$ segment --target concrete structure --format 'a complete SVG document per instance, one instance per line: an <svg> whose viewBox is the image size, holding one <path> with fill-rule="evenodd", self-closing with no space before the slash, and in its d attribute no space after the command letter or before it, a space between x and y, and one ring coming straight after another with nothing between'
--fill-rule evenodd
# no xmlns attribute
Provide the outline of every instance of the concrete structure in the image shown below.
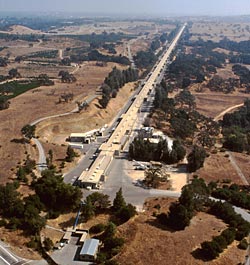
<svg viewBox="0 0 250 265"><path fill-rule="evenodd" d="M85 261L95 261L97 256L98 251L99 249L100 241L96 239L89 239L87 240L86 240L80 252L80 260Z"/></svg>
<svg viewBox="0 0 250 265"><path fill-rule="evenodd" d="M125 134L130 135L133 130L135 129L137 120L138 113L144 101L144 98L147 98L149 93L153 88L155 83L158 79L160 73L165 69L165 65L169 57L176 45L184 30L186 26L186 22L185 24L180 30L170 45L168 49L163 55L158 63L150 75L145 84L137 95L127 111L121 118L120 122L114 130L107 142L100 147L100 153L88 171L83 171L78 180L78 184L82 187L89 188L98 188L100 180L103 176L105 177L106 172L113 158L117 154L117 150L122 151L124 147L123 140Z"/></svg>

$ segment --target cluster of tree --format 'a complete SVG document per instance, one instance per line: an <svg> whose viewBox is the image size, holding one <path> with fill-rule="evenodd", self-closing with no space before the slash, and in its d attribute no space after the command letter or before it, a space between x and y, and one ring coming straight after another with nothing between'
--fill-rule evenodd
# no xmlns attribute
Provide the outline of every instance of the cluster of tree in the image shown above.
<svg viewBox="0 0 250 265"><path fill-rule="evenodd" d="M75 157L78 157L78 155L71 146L68 146L66 153L66 156L65 161L68 162L73 162Z"/></svg>
<svg viewBox="0 0 250 265"><path fill-rule="evenodd" d="M45 218L40 216L40 212L43 208L43 205L37 195L30 195L22 199L20 193L16 190L19 186L17 182L13 183L9 183L4 186L0 184L0 214L2 218L2 225L11 230L21 229L25 231L27 234L32 235L38 234L43 227L45 226L46 222Z"/></svg>
<svg viewBox="0 0 250 265"><path fill-rule="evenodd" d="M4 97L0 96L0 110L8 109L10 105L10 103L6 97Z"/></svg>
<svg viewBox="0 0 250 265"><path fill-rule="evenodd" d="M50 50L48 51L40 51L33 53L31 53L25 56L22 56L23 59L38 58L47 58L45 59L57 58L58 54L58 50Z"/></svg>
<svg viewBox="0 0 250 265"><path fill-rule="evenodd" d="M14 34L4 33L0 33L0 39L3 39L7 41L12 41L21 40L31 42L38 42L40 38L41 40L41 35L31 34Z"/></svg>
<svg viewBox="0 0 250 265"><path fill-rule="evenodd" d="M122 192L122 188L120 188L116 194L116 196L113 201L112 212L113 210L114 215L118 221L119 224L126 222L131 218L136 215L136 208L131 204L126 202L123 196Z"/></svg>
<svg viewBox="0 0 250 265"><path fill-rule="evenodd" d="M108 53L112 54L116 54L117 53L115 49L115 44L113 43L107 43L109 44L106 43L102 45L103 48L108 51Z"/></svg>
<svg viewBox="0 0 250 265"><path fill-rule="evenodd" d="M222 122L222 128L223 128L222 132L224 137L224 141L223 146L228 149L232 151L240 152L247 151L250 149L250 100L246 100L244 103L244 106L239 109L239 110L232 113L228 113L224 115Z"/></svg>
<svg viewBox="0 0 250 265"><path fill-rule="evenodd" d="M126 65L130 65L130 63L129 59L125 56L115 56L105 55L101 53L97 50L92 50L84 59L84 60L91 61L98 61L109 62L113 62Z"/></svg>
<svg viewBox="0 0 250 265"><path fill-rule="evenodd" d="M213 197L220 199L225 200L230 203L239 207L250 210L250 196L248 192L239 186L235 184L233 184L229 186L224 186L221 188L217 188L213 189L212 194Z"/></svg>
<svg viewBox="0 0 250 265"><path fill-rule="evenodd" d="M122 189L120 188L118 192L117 191L116 196L113 201L113 205L111 208L111 204L109 196L98 192L95 192L90 195L86 198L82 207L82 214L85 220L89 220L97 214L102 213L110 209L112 213L115 221L119 224L123 223L127 221L136 214L136 211L134 206L126 203L124 198L122 194Z"/></svg>
<svg viewBox="0 0 250 265"><path fill-rule="evenodd" d="M71 92L67 93L65 93L61 94L59 99L58 102L59 104L63 102L66 103L71 102L73 100L74 96L75 95Z"/></svg>
<svg viewBox="0 0 250 265"><path fill-rule="evenodd" d="M150 48L153 52L160 48L161 46L161 40L160 42L159 38L155 38L152 42L150 46Z"/></svg>
<svg viewBox="0 0 250 265"><path fill-rule="evenodd" d="M136 66L142 69L149 69L154 65L157 60L157 57L152 50L147 50L149 51L141 51L137 52L137 53L134 57L134 59Z"/></svg>
<svg viewBox="0 0 250 265"><path fill-rule="evenodd" d="M188 137L193 137L195 132L197 131L197 124L201 125L203 126L199 126L199 130L196 134L197 140L202 146L206 146L211 147L215 141L215 136L219 135L219 125L210 118L205 117L196 111L195 110L196 105L195 98L187 89L183 89L175 98L168 98L168 94L172 89L172 85L166 85L165 81L162 81L161 84L156 87L156 90L154 102L154 112L158 112L156 111L159 110L163 111L164 115L158 115L157 121L156 125L160 123L162 120L166 120L171 125L172 135L185 139Z"/></svg>
<svg viewBox="0 0 250 265"><path fill-rule="evenodd" d="M90 219L96 215L97 214L104 212L108 209L110 208L111 204L109 196L98 192L95 192L87 196L82 207L82 214L84 218L86 221Z"/></svg>
<svg viewBox="0 0 250 265"><path fill-rule="evenodd" d="M199 146L195 145L190 153L187 158L188 162L188 164L187 168L189 172L194 172L200 168L203 167L204 162L206 157L206 152L204 148Z"/></svg>
<svg viewBox="0 0 250 265"><path fill-rule="evenodd" d="M166 33L162 33L159 38L159 39L163 45L168 39L168 34Z"/></svg>
<svg viewBox="0 0 250 265"><path fill-rule="evenodd" d="M175 102L174 101L173 99L169 99L168 97L168 93L172 91L172 88L170 84L167 85L165 81L163 79L160 84L156 86L155 92L154 103L154 108L163 110L165 113L170 112L174 107Z"/></svg>
<svg viewBox="0 0 250 265"><path fill-rule="evenodd" d="M82 194L79 188L68 184L64 183L62 176L58 175L52 170L43 170L42 173L42 177L32 182L32 187L36 193L39 197L45 208L48 212L48 217L56 217L62 213L69 212L76 209L80 206L81 202Z"/></svg>
<svg viewBox="0 0 250 265"><path fill-rule="evenodd" d="M41 212L48 211L47 218L56 217L61 213L63 213L74 210L80 206L82 195L80 189L64 183L62 177L57 175L51 170L46 170L42 172L42 177L37 180L33 179L31 187L36 193L23 198L17 190L19 187L19 180L5 185L0 185L0 206L1 224L12 230L21 229L30 235L37 235L46 224L46 218L41 216ZM24 174L20 172L22 171L26 173L31 172L34 167L34 162L28 157L23 167L19 167L18 174Z"/></svg>
<svg viewBox="0 0 250 265"><path fill-rule="evenodd" d="M241 54L233 55L235 54L230 54L230 63L235 64L241 64L239 63L246 64L250 64L250 54Z"/></svg>
<svg viewBox="0 0 250 265"><path fill-rule="evenodd" d="M250 53L250 41L242 41L238 42L230 40L226 37L222 39L218 44L219 47L222 48L232 51L238 52L241 53Z"/></svg>
<svg viewBox="0 0 250 265"><path fill-rule="evenodd" d="M66 71L61 70L58 75L60 78L61 76L61 81L64 83L72 83L76 82L76 79L74 75L69 73L70 72Z"/></svg>
<svg viewBox="0 0 250 265"><path fill-rule="evenodd" d="M178 56L176 60L171 63L167 71L167 78L171 80L172 81L176 82L177 86L180 87L184 88L188 86L191 82L202 83L205 79L205 66L208 65L204 58L198 57L193 54L189 54L185 55L183 54Z"/></svg>
<svg viewBox="0 0 250 265"><path fill-rule="evenodd" d="M236 230L233 228L227 228L218 236L213 237L212 241L205 241L201 244L201 248L200 251L203 257L207 260L211 260L216 259L219 255L221 253L232 243L235 239Z"/></svg>
<svg viewBox="0 0 250 265"><path fill-rule="evenodd" d="M120 32L118 33L113 33L115 32L108 33L104 31L103 33L99 34L94 33L90 34L75 36L77 35L71 36L68 37L76 38L80 40L85 42L89 42L92 49L96 49L101 47L106 43L115 43L121 41L125 39L130 39L133 37Z"/></svg>
<svg viewBox="0 0 250 265"><path fill-rule="evenodd" d="M41 74L36 78L39 84L39 85L44 86L52 86L54 85L54 81L50 79L48 75L46 74Z"/></svg>
<svg viewBox="0 0 250 265"><path fill-rule="evenodd" d="M138 78L138 70L136 70L130 67L127 69L122 71L114 67L107 77L105 79L101 89L102 89L102 97L99 101L100 105L104 108L106 108L111 97L114 98L116 97L117 93L121 87L123 87L126 83L136 81Z"/></svg>
<svg viewBox="0 0 250 265"><path fill-rule="evenodd" d="M151 167L153 168L148 168L145 172L145 177L143 181L142 182L146 187L151 188L155 188L155 189L159 187L161 183L165 183L168 182L169 178L169 174L165 172L166 171L162 168L158 167Z"/></svg>
<svg viewBox="0 0 250 265"><path fill-rule="evenodd" d="M116 226L113 222L109 222L106 226L105 230L100 236L100 238L103 244L103 246L98 254L97 258L97 262L98 264L111 265L116 265L117 263L110 259L119 253L121 249L125 242L123 238L119 237L116 236Z"/></svg>
<svg viewBox="0 0 250 265"><path fill-rule="evenodd" d="M21 75L16 68L12 68L10 71L9 69L8 76L10 79L15 78L20 78L21 76Z"/></svg>
<svg viewBox="0 0 250 265"><path fill-rule="evenodd" d="M29 140L34 137L35 137L35 133L36 127L35 125L30 125L28 124L24 126L21 130L21 132L24 136L26 138Z"/></svg>
<svg viewBox="0 0 250 265"><path fill-rule="evenodd" d="M190 222L196 211L204 210L204 206L207 205L209 196L209 190L205 183L203 179L198 178L194 178L191 183L183 187L181 196L177 202L172 203L169 209L169 213L162 213L157 216L158 221L162 224L167 226L175 230L182 230L191 223Z"/></svg>
<svg viewBox="0 0 250 265"><path fill-rule="evenodd" d="M6 58L0 57L0 67L6 67L8 63Z"/></svg>
<svg viewBox="0 0 250 265"><path fill-rule="evenodd" d="M61 64L65 66L70 66L71 64L71 60L72 62L71 58L65 57L67 58L63 58L61 61Z"/></svg>
<svg viewBox="0 0 250 265"><path fill-rule="evenodd" d="M210 79L207 85L208 88L212 91L227 93L232 93L234 90L235 92L235 87L239 87L239 85L240 85L238 80L233 78L225 79L217 75L214 76L214 77Z"/></svg>
<svg viewBox="0 0 250 265"><path fill-rule="evenodd" d="M167 164L173 164L178 162L184 158L186 153L185 148L181 145L180 141L176 140L174 141L171 149L170 149L166 140L160 140L159 143L151 143L149 140L141 138L142 137L138 137L133 140L129 147L129 155L131 159L133 159L141 161L161 161L166 163Z"/></svg>
<svg viewBox="0 0 250 265"><path fill-rule="evenodd" d="M248 85L250 82L250 71L247 67L237 64L232 67L233 72L240 77L240 81L242 85Z"/></svg>
<svg viewBox="0 0 250 265"><path fill-rule="evenodd" d="M210 208L209 213L210 213L221 219L230 226L220 234L222 235L215 237L214 236L212 241L206 241L201 244L201 252L207 260L211 260L217 258L222 251L235 240L242 241L249 234L250 230L250 224L246 221L238 214L236 214L231 204L227 202L223 203L220 201L214 202L216 201L210 201Z"/></svg>
<svg viewBox="0 0 250 265"><path fill-rule="evenodd" d="M34 168L35 170L36 164L35 160L30 159L30 158L29 154L26 158L24 165L18 167L17 174L16 172L17 180L23 182L28 183L28 181L27 174L28 176L32 172Z"/></svg>

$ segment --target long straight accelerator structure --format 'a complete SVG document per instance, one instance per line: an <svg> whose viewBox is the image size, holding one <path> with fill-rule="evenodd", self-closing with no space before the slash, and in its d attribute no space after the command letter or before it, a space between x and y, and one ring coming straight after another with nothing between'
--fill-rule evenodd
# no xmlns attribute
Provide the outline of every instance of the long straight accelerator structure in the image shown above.
<svg viewBox="0 0 250 265"><path fill-rule="evenodd" d="M115 154L115 152L121 150L123 145L123 140L125 135L129 136L134 128L137 117L138 112L140 108L143 103L144 98L146 98L151 90L154 88L154 85L159 75L164 68L165 65L184 31L187 24L185 23L181 28L169 46L160 60L155 66L152 71L150 76L142 88L129 108L126 113L121 116L121 120L110 137L107 142L103 144L100 148L100 152L98 156L88 171L83 171L78 180L78 184L83 187L87 187L96 188L107 170Z"/></svg>

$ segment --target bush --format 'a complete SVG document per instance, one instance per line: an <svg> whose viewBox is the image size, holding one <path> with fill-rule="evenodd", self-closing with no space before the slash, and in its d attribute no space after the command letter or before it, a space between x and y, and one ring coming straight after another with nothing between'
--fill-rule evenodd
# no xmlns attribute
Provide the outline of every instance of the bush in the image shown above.
<svg viewBox="0 0 250 265"><path fill-rule="evenodd" d="M44 243L44 248L46 251L50 251L53 247L53 241L49 238L46 237L43 243Z"/></svg>
<svg viewBox="0 0 250 265"><path fill-rule="evenodd" d="M104 231L106 227L104 224L100 223L99 224L92 226L89 231L91 234L95 234L100 233Z"/></svg>
<svg viewBox="0 0 250 265"><path fill-rule="evenodd" d="M7 225L7 221L5 219L1 219L0 222L0 227L5 227Z"/></svg>
<svg viewBox="0 0 250 265"><path fill-rule="evenodd" d="M242 239L238 245L238 248L244 250L246 250L248 247L248 243L246 239Z"/></svg>

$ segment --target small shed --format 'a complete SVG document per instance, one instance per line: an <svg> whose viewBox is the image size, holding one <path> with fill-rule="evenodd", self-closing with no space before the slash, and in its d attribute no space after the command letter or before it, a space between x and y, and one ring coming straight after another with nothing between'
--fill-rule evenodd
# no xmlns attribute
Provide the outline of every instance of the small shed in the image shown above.
<svg viewBox="0 0 250 265"><path fill-rule="evenodd" d="M84 243L84 244L80 252L80 260L85 261L92 261L96 260L98 251L99 249L100 241L96 239L87 239Z"/></svg>

